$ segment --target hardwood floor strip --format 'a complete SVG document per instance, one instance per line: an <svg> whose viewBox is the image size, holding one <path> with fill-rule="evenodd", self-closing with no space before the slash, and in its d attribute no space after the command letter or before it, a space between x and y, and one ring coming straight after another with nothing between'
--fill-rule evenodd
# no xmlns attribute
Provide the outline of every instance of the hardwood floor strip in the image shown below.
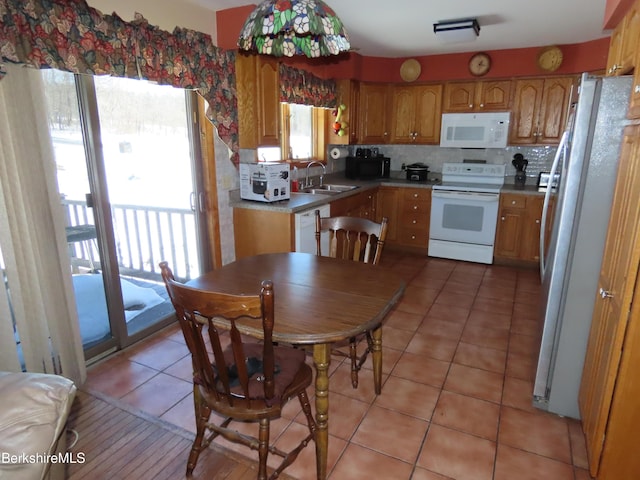
<svg viewBox="0 0 640 480"><path fill-rule="evenodd" d="M104 467L107 478L112 478L121 477L123 471L132 462L141 455L144 455L144 449L147 444L153 440L157 434L157 429L152 425L145 425L145 428L141 428L134 432L130 432L124 437L122 444L118 445L118 450L115 449L109 453L112 458L107 466ZM141 445L144 447L139 447Z"/></svg>
<svg viewBox="0 0 640 480"><path fill-rule="evenodd" d="M85 454L86 463L66 464L66 478L70 480L134 479L149 478L156 480L173 480L185 478L187 460L194 437L193 433L133 408L116 399L110 398L87 389L78 391L69 417L68 428L77 430L79 437L71 452ZM245 480L257 477L257 461L215 445L202 452L193 478L220 480ZM67 435L67 445L73 440L73 435ZM292 478L284 474L279 478L287 480Z"/></svg>
<svg viewBox="0 0 640 480"><path fill-rule="evenodd" d="M184 455L189 447L188 442L184 439L178 437L170 432L166 432L166 434L156 439L152 447L157 458L151 458L140 455L137 468L131 471L131 478L159 478L167 465L174 461L186 463L187 456ZM175 454L178 449L178 455Z"/></svg>
<svg viewBox="0 0 640 480"><path fill-rule="evenodd" d="M87 464L76 472L80 479L85 473L97 470L104 472L105 475L112 472L115 473L137 455L135 446L157 434L157 429L152 425L147 424L142 421L134 426L132 421L129 425L130 430L120 435L117 433L108 438L105 434L105 442L104 446L90 444L89 446L79 442L77 448L89 452L94 452L87 460Z"/></svg>
<svg viewBox="0 0 640 480"><path fill-rule="evenodd" d="M109 441L115 441L117 432L132 429L144 423L144 419L139 419L128 414L120 410L113 408L106 414L102 414L97 422L84 426L79 425L77 428L83 429L84 433L81 437L82 443L86 448L95 449L103 449L109 446Z"/></svg>

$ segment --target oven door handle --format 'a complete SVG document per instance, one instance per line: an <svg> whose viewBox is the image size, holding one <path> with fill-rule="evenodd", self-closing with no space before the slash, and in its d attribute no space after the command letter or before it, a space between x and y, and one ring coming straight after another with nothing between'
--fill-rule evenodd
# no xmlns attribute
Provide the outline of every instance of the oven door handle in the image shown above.
<svg viewBox="0 0 640 480"><path fill-rule="evenodd" d="M432 198L437 198L455 200L470 200L482 202L496 202L499 198L499 194L495 193L472 192L452 191L443 191L433 190L432 193Z"/></svg>

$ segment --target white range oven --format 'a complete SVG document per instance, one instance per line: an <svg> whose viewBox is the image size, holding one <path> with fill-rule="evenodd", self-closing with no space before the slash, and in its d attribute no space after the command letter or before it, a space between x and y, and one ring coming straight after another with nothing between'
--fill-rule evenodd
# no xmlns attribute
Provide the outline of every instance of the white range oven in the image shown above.
<svg viewBox="0 0 640 480"><path fill-rule="evenodd" d="M441 184L432 186L432 194L428 256L492 264L499 203L499 193L504 182L505 164L453 163L444 163Z"/></svg>

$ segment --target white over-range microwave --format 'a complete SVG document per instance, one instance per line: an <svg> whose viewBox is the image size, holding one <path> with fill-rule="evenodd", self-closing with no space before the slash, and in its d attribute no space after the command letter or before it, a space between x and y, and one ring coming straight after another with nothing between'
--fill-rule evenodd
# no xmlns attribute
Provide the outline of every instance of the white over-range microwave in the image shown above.
<svg viewBox="0 0 640 480"><path fill-rule="evenodd" d="M445 147L472 148L506 148L509 131L510 112L492 112L490 113L448 113L442 114L442 120L440 146Z"/></svg>

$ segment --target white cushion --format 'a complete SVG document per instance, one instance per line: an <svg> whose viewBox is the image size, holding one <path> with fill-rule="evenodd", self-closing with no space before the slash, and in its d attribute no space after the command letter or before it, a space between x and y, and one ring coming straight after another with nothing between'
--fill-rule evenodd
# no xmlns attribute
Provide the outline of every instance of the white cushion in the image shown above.
<svg viewBox="0 0 640 480"><path fill-rule="evenodd" d="M28 456L25 463L25 455L39 455L43 458L54 453L57 442L64 430L67 418L77 389L72 381L62 376L45 374L0 372L0 455L5 458L0 458L0 479L22 480L41 479L46 475L49 467L49 463L30 463ZM13 463L17 457L18 463Z"/></svg>

